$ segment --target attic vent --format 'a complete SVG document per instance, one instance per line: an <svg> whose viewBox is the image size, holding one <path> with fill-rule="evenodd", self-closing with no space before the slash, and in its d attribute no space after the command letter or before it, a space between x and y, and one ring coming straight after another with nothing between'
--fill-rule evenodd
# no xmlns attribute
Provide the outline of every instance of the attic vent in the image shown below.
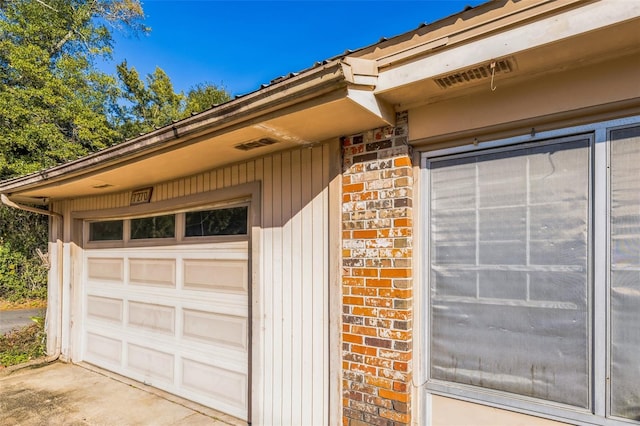
<svg viewBox="0 0 640 426"><path fill-rule="evenodd" d="M437 78L433 79L439 87L443 89L446 89L459 86L470 83L490 79L492 74L491 66L492 62L476 67ZM504 59L495 61L495 75L497 75L509 73L515 70L515 63L510 59Z"/></svg>
<svg viewBox="0 0 640 426"><path fill-rule="evenodd" d="M265 146L271 145L277 143L277 141L273 139L267 138L263 138L256 141L249 142L241 144L235 146L235 148L239 150L246 151Z"/></svg>

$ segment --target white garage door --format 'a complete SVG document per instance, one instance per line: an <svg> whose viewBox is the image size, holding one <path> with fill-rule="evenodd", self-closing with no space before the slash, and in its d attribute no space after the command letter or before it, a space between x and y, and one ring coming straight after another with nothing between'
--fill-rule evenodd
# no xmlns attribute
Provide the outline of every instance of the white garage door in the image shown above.
<svg viewBox="0 0 640 426"><path fill-rule="evenodd" d="M85 250L84 259L83 360L242 419L247 419L248 407L249 366L248 352L249 332L248 241L233 241L207 244Z"/></svg>

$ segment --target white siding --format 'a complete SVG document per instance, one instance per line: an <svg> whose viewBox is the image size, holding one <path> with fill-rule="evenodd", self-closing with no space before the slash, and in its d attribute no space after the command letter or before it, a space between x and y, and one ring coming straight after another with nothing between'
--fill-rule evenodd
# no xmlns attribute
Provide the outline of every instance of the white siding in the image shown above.
<svg viewBox="0 0 640 426"><path fill-rule="evenodd" d="M329 310L329 234L328 225L330 162L339 160L332 158L332 143L320 146L284 152L243 163L156 185L153 192L152 203L261 180L262 197L258 271L253 271L253 277L259 277L252 294L254 310L252 392L252 420L254 424L290 424L303 425L328 424L329 408ZM130 192L72 200L57 206L73 212L102 210L129 206Z"/></svg>

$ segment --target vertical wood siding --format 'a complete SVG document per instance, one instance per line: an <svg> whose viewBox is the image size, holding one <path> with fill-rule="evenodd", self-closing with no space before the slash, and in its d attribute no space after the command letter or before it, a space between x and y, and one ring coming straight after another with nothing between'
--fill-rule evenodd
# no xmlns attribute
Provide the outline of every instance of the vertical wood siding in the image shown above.
<svg viewBox="0 0 640 426"><path fill-rule="evenodd" d="M162 201L261 180L262 192L261 221L262 219L259 292L252 296L260 301L260 330L254 330L254 347L261 348L252 357L261 357L255 365L262 365L261 371L254 371L253 400L258 406L253 408L253 424L290 424L303 425L328 424L329 327L328 194L331 145L322 146L279 153L247 162L156 185L153 194L153 202ZM69 211L101 210L129 206L130 192L66 201Z"/></svg>

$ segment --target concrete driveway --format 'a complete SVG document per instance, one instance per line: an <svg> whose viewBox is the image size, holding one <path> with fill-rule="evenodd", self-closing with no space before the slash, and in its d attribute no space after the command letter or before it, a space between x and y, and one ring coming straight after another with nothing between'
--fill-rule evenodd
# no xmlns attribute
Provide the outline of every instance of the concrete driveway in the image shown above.
<svg viewBox="0 0 640 426"><path fill-rule="evenodd" d="M246 425L246 423L229 416L111 373L92 367L56 362L48 365L24 368L17 370L0 370L0 425L7 425L151 425L155 426L170 425Z"/></svg>

